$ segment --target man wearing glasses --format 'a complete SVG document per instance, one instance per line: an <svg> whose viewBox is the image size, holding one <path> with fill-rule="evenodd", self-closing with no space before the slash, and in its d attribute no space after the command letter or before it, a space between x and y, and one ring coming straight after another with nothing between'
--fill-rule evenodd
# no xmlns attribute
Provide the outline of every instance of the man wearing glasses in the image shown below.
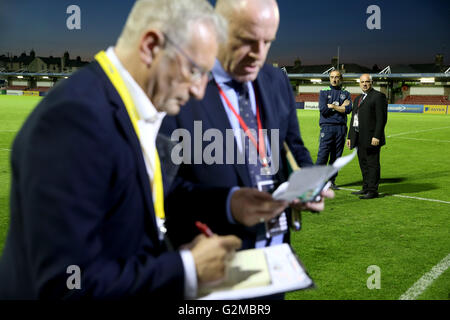
<svg viewBox="0 0 450 320"><path fill-rule="evenodd" d="M227 257L242 244L236 236L200 236L178 251L173 251L166 236L164 193L163 179L167 177L161 170L167 160L156 148L155 142L161 121L166 114L177 114L190 97L198 99L204 96L207 71L213 67L219 41L225 38L224 24L206 0L140 0L135 3L116 46L97 54L94 62L54 88L32 113L16 137L12 152L11 220L9 234L0 264L0 299L44 299L144 297L177 299L196 297L199 286L223 279ZM188 193L190 201L184 203L186 210L209 211L211 203L224 212L230 188L200 188L186 184L179 186L179 194ZM255 220L271 218L283 210L286 204L265 197L255 205ZM245 207L243 192L234 194L230 201L230 207ZM265 211L257 210L258 206L264 206Z"/></svg>

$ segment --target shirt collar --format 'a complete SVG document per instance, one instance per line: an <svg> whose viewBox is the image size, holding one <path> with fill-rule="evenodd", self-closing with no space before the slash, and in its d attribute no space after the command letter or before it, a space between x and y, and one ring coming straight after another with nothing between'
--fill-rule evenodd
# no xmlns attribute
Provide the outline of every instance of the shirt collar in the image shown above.
<svg viewBox="0 0 450 320"><path fill-rule="evenodd" d="M166 114L165 112L158 112L153 104L145 93L130 74L125 68L120 61L114 51L113 47L109 47L106 52L108 57L112 63L116 68L124 81L126 86L129 91L138 113L140 118L147 122L153 123L162 121L162 120Z"/></svg>
<svg viewBox="0 0 450 320"><path fill-rule="evenodd" d="M212 70L211 69L211 73L214 78L214 79L220 86L225 85L231 88L227 83L233 79L229 73L227 73L223 67L218 59L216 59L215 63ZM243 83L249 87L250 82L245 82L247 83Z"/></svg>
<svg viewBox="0 0 450 320"><path fill-rule="evenodd" d="M215 80L219 85L224 84L232 80L232 78L224 69L218 59L216 59L212 70L211 71L212 74Z"/></svg>

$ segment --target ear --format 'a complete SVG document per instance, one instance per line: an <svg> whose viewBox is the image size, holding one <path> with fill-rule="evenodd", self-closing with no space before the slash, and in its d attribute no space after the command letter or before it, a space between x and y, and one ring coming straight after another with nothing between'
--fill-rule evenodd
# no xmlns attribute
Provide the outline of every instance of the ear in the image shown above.
<svg viewBox="0 0 450 320"><path fill-rule="evenodd" d="M143 35L140 42L139 47L139 54L141 62L149 68L158 53L162 48L164 44L164 36L160 31L156 30L147 30Z"/></svg>

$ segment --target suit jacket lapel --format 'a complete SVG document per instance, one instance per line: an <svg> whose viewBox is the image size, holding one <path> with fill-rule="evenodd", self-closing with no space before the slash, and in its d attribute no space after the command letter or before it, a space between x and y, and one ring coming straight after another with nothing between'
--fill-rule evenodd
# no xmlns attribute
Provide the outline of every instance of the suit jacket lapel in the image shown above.
<svg viewBox="0 0 450 320"><path fill-rule="evenodd" d="M227 129L232 130L232 128L227 115L224 108L217 86L213 79L209 81L206 91L205 96L202 103L202 111L205 112L211 123L213 128L220 130L224 135L224 156L227 151L225 142L226 132ZM246 165L234 163L233 167L234 167L238 175L246 186L250 186L251 182ZM234 139L233 147L236 153L240 152Z"/></svg>
<svg viewBox="0 0 450 320"><path fill-rule="evenodd" d="M359 106L359 108L364 107L362 106L366 105L366 103L370 97L373 91L373 89L371 89L367 94L367 95L364 100L363 100ZM361 94L360 99L362 99L363 95L362 96Z"/></svg>
<svg viewBox="0 0 450 320"><path fill-rule="evenodd" d="M276 111L275 104L271 90L267 90L270 86L270 81L266 77L262 70L259 74L255 82L255 94L258 98L257 99L262 115L263 128L268 130L267 134L268 134L270 138L270 130L275 129L279 129L276 124L278 123L278 119Z"/></svg>
<svg viewBox="0 0 450 320"><path fill-rule="evenodd" d="M270 88L270 79L268 79L265 73L261 70L255 82L256 83L255 88L256 90L255 95L259 95L258 96L259 107L262 113L261 118L263 129L267 129L267 139L268 143L275 142L271 140L271 130L279 130L279 119L278 114L276 108L277 104L274 96L271 90L267 90L267 88ZM282 161L279 157L279 169L277 175L281 182L287 178L279 175L282 174ZM279 136L278 147L283 145L284 137ZM270 153L271 158L274 153L273 148L278 146L270 145ZM274 152L280 152L278 150Z"/></svg>
<svg viewBox="0 0 450 320"><path fill-rule="evenodd" d="M101 70L105 78L107 94L110 102L116 107L115 114L117 121L132 149L136 160L140 184L144 192L145 203L152 222L154 226L153 230L157 230L157 226L155 216L150 183L142 153L139 141L125 107L118 93L104 73L103 70ZM155 243L159 243L158 236L158 232L151 232L152 236L154 236Z"/></svg>

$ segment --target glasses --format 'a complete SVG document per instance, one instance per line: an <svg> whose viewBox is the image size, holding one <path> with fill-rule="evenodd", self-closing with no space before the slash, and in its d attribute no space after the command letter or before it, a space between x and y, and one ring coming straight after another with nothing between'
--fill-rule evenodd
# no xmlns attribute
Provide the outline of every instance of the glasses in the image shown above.
<svg viewBox="0 0 450 320"><path fill-rule="evenodd" d="M198 83L202 80L204 76L208 74L209 72L208 70L200 66L191 58L189 56L186 52L167 36L167 34L163 33L164 36L169 44L171 44L180 54L186 58L190 64L190 78L193 82Z"/></svg>

